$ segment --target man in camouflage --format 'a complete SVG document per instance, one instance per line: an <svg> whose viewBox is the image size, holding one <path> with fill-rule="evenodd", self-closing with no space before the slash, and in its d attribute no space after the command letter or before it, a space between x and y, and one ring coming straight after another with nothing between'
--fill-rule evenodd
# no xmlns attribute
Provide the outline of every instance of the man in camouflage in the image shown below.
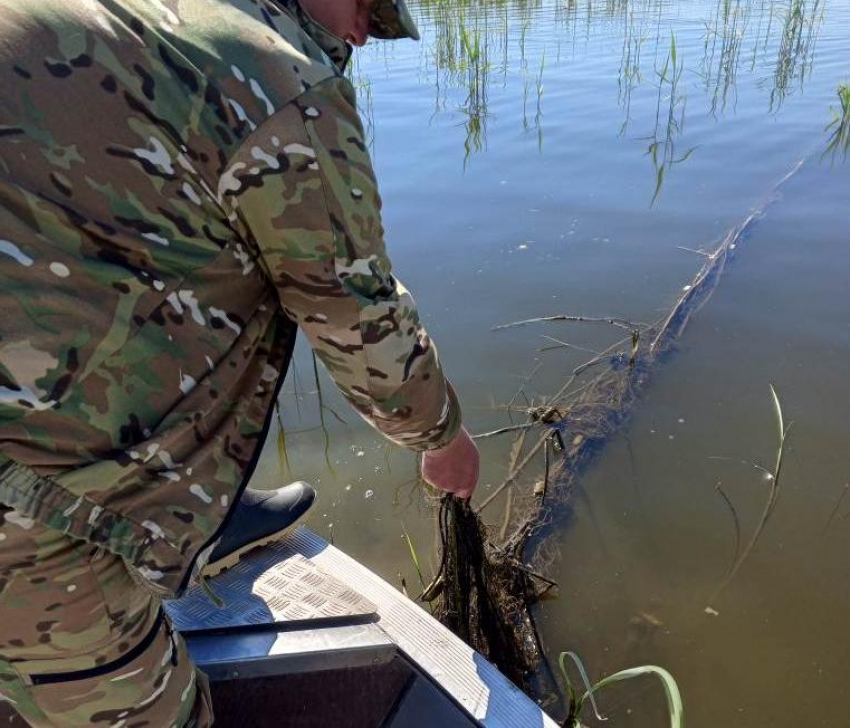
<svg viewBox="0 0 850 728"><path fill-rule="evenodd" d="M460 423L460 409L410 296L393 275L384 247L377 189L345 67L353 42L418 35L401 0L0 0L0 518L0 696L33 726L209 726L212 719L208 688L161 612L161 598L180 595L202 569L251 476L300 326L348 400L364 418L397 444L423 451L423 474L432 484L468 497L477 482L477 451Z"/></svg>

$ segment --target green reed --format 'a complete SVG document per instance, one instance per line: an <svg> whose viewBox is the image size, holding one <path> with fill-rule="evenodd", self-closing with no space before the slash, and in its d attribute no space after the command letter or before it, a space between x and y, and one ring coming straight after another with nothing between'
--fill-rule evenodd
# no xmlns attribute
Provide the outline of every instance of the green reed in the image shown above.
<svg viewBox="0 0 850 728"><path fill-rule="evenodd" d="M653 206L659 197L666 177L673 167L687 160L696 148L692 147L678 157L676 153L676 142L684 127L687 98L680 90L680 83L684 69L684 61L678 50L675 33L671 32L670 45L664 64L656 73L659 79L657 94L655 121L655 128L646 152L652 162L655 178L655 189L649 206Z"/></svg>
<svg viewBox="0 0 850 728"><path fill-rule="evenodd" d="M751 13L752 3L745 0L718 0L713 17L706 25L703 56L701 66L701 71L705 81L706 90L711 94L711 114L716 115L725 111L730 95L734 96L737 85L737 76Z"/></svg>
<svg viewBox="0 0 850 728"><path fill-rule="evenodd" d="M832 109L833 119L825 130L831 132L824 155L830 155L833 159L837 154L841 154L842 159L846 159L850 146L850 83L843 83L839 85L837 93L840 106Z"/></svg>
<svg viewBox="0 0 850 728"><path fill-rule="evenodd" d="M770 107L772 111L779 108L790 91L795 80L802 84L811 69L815 46L824 11L824 0L788 0L772 79L773 85L770 96Z"/></svg>
<svg viewBox="0 0 850 728"><path fill-rule="evenodd" d="M676 155L668 143L681 133L686 103L677 63L662 73L666 55L671 60L666 40L676 19L669 16L669 5L659 0L412 0L413 9L423 29L423 69L435 88L435 113L460 114L464 131L464 167L474 154L487 148L488 125L491 121L491 92L498 83L505 89L518 75L517 103L521 104L523 131L537 134L539 148L543 141L543 83L536 71L537 63L556 64L555 80L564 69L562 54L568 59L581 43L593 40L600 26L623 20L621 65L616 78L618 101L624 113L619 134L624 135L632 122L632 93L652 70L661 75L660 100L672 103L674 114L659 114L659 127L649 138L652 143L646 152L652 159L655 178L654 203L672 167L687 158L694 149ZM695 58L692 72L701 76L712 114L719 115L735 104L739 70L747 64L752 74L760 67L771 110L777 110L785 97L803 82L811 72L817 38L827 0L717 0L704 18L705 36L700 59ZM371 86L353 65L352 72L367 119L368 137L372 139Z"/></svg>
<svg viewBox="0 0 850 728"><path fill-rule="evenodd" d="M664 688L671 728L684 728L684 710L680 691L674 677L666 669L653 665L646 665L619 671L591 685L582 661L574 652L561 652L559 658L559 668L565 684L567 694L569 711L566 719L562 724L563 728L581 728L580 718L587 703L591 703L596 719L601 722L609 720L600 713L594 695L616 683L646 676L652 676L658 678ZM572 685L567 668L567 658L573 662L580 676L586 691L580 695Z"/></svg>
<svg viewBox="0 0 850 728"><path fill-rule="evenodd" d="M770 485L767 500L761 516L746 547L736 555L726 577L711 597L705 609L706 613L714 615L719 614L714 605L726 588L733 580L755 547L774 511L779 495L786 449L787 438L791 423L786 423L779 397L774 387L770 385L771 397L778 429L778 437L773 468L769 469L756 465L756 468L764 473ZM750 465L754 463L744 463Z"/></svg>

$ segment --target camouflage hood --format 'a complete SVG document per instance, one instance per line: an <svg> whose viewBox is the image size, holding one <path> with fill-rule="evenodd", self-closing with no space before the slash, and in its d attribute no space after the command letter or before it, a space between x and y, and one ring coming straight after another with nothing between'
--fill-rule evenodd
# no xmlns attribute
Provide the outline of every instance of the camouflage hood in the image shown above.
<svg viewBox="0 0 850 728"><path fill-rule="evenodd" d="M416 25L411 16L404 0L375 0L371 15L370 36L381 39L395 39L408 37L414 40L419 40L420 36Z"/></svg>
<svg viewBox="0 0 850 728"><path fill-rule="evenodd" d="M328 29L314 18L302 4L301 0L273 0L274 4L295 18L304 31L328 56L340 70L344 70L351 56L352 48L348 43ZM408 37L418 41L420 37L417 27L410 14L404 0L374 0L371 12L369 32L370 36L381 39L398 39Z"/></svg>

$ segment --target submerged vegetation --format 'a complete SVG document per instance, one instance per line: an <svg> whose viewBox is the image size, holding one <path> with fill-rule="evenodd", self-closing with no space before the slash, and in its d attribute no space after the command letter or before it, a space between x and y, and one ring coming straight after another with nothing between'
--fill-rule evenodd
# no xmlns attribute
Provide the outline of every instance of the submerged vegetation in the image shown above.
<svg viewBox="0 0 850 728"><path fill-rule="evenodd" d="M705 611L709 614L716 616L720 613L713 607L721 595L735 577L754 549L774 511L780 492L780 483L786 447L786 442L790 424L785 422L780 399L772 384L770 390L778 426L778 443L773 467L769 469L752 463L744 463L753 466L764 474L770 486L766 503L763 512L750 540L744 549L739 552L739 539L736 537L736 546L732 564L726 577L711 597ZM738 532L738 522L734 507L732 509L736 525L736 535ZM723 498L731 508L731 503L724 493Z"/></svg>
<svg viewBox="0 0 850 728"><path fill-rule="evenodd" d="M591 703L596 719L601 722L608 719L601 714L594 695L616 683L648 676L656 677L664 688L671 728L684 728L684 712L683 703L678 685L672 675L666 669L653 665L646 665L619 671L608 676L591 685L585 668L579 657L574 652L562 652L559 657L559 668L567 693L569 712L562 724L563 728L581 728L581 717L587 703ZM567 659L572 661L580 675L585 689L583 694L578 693L570 679L567 667Z"/></svg>

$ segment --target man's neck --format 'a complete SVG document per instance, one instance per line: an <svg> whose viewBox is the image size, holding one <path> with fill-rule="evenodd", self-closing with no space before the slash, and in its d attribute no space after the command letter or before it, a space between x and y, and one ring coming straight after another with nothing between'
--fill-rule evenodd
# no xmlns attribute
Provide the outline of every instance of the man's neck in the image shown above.
<svg viewBox="0 0 850 728"><path fill-rule="evenodd" d="M341 71L345 69L353 50L345 41L334 34L313 18L304 6L299 0L273 0L271 1L296 19L308 35L314 40Z"/></svg>

